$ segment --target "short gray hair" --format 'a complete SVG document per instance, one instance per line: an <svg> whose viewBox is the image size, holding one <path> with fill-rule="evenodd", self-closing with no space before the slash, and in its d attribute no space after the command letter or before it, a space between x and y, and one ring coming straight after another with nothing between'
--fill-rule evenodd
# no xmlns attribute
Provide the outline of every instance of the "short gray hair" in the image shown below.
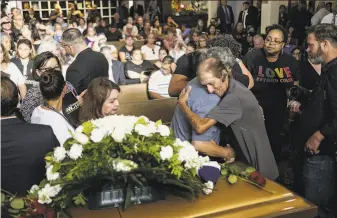
<svg viewBox="0 0 337 218"><path fill-rule="evenodd" d="M85 43L84 38L80 31L78 29L74 28L70 28L70 29L65 30L62 35L62 38L64 43L73 45Z"/></svg>
<svg viewBox="0 0 337 218"><path fill-rule="evenodd" d="M235 57L232 53L230 48L226 47L210 47L206 52L201 54L200 57L199 62L201 62L207 59L212 58L219 59L222 63L226 69L232 69L233 67L236 63L236 59Z"/></svg>

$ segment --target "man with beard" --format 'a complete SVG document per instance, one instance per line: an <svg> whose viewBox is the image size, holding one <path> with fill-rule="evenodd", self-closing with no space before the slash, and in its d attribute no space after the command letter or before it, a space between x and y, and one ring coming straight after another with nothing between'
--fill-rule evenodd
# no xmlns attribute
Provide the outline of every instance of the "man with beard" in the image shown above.
<svg viewBox="0 0 337 218"><path fill-rule="evenodd" d="M273 152L277 161L281 161L281 132L282 132L285 115L287 108L287 89L293 85L295 80L297 84L299 72L299 68L295 59L290 55L281 52L287 41L287 32L281 25L273 25L268 30L265 42L264 48L259 49L255 49L247 53L243 61L246 66L251 73L254 79L254 86L251 90L254 94L263 110L265 119L265 123L268 135Z"/></svg>
<svg viewBox="0 0 337 218"><path fill-rule="evenodd" d="M336 162L337 140L337 26L330 24L321 24L308 29L307 49L309 61L313 64L323 64L320 78L307 103L303 105L302 114L299 126L299 130L297 143L300 148L299 151L303 151L303 145L305 150L303 171L304 191L304 197L318 206L318 217L333 217L333 209L337 214L336 207L337 203L336 176L337 169ZM301 103L293 101L289 103L291 110L295 112L300 112Z"/></svg>

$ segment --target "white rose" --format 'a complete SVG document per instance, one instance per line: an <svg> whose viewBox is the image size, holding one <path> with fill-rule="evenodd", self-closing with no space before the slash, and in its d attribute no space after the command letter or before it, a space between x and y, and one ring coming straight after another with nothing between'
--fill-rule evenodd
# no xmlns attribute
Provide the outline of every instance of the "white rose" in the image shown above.
<svg viewBox="0 0 337 218"><path fill-rule="evenodd" d="M62 189L60 185L54 185L56 186L51 186L48 191L49 192L49 196L51 197L55 197L61 190Z"/></svg>
<svg viewBox="0 0 337 218"><path fill-rule="evenodd" d="M164 125L159 125L158 128L158 132L159 132L161 136L166 137L170 135L170 130L168 126Z"/></svg>
<svg viewBox="0 0 337 218"><path fill-rule="evenodd" d="M82 133L84 128L83 128L82 124L81 126L78 126L75 131L77 133Z"/></svg>
<svg viewBox="0 0 337 218"><path fill-rule="evenodd" d="M94 142L97 143L101 141L107 133L107 131L102 128L97 128L93 130L92 130L90 139Z"/></svg>
<svg viewBox="0 0 337 218"><path fill-rule="evenodd" d="M112 133L111 136L114 140L114 141L119 143L123 141L126 135L125 131L124 133L123 130L119 129L116 128Z"/></svg>
<svg viewBox="0 0 337 218"><path fill-rule="evenodd" d="M150 121L147 126L148 131L151 135L157 132L158 132L157 129L155 122Z"/></svg>
<svg viewBox="0 0 337 218"><path fill-rule="evenodd" d="M62 161L66 156L66 149L65 151L64 147L60 146L58 147L54 150L54 159L58 162Z"/></svg>
<svg viewBox="0 0 337 218"><path fill-rule="evenodd" d="M37 185L33 185L30 190L29 192L33 194L34 193L39 190L39 186Z"/></svg>
<svg viewBox="0 0 337 218"><path fill-rule="evenodd" d="M80 143L81 144L85 144L89 142L89 140L87 136L85 134L81 133L76 133L75 131L74 138L74 139Z"/></svg>
<svg viewBox="0 0 337 218"><path fill-rule="evenodd" d="M169 146L161 147L160 156L162 160L166 160L171 158L173 155L173 149L172 147L168 145Z"/></svg>
<svg viewBox="0 0 337 218"><path fill-rule="evenodd" d="M68 155L71 159L75 160L82 156L82 153L83 149L82 145L77 144L73 144L69 151L68 150Z"/></svg>
<svg viewBox="0 0 337 218"><path fill-rule="evenodd" d="M135 131L140 135L142 135L148 137L151 135L151 131L150 133L149 128L146 128L148 127L142 124L137 124L135 127Z"/></svg>
<svg viewBox="0 0 337 218"><path fill-rule="evenodd" d="M204 183L204 185L203 192L207 195L211 193L212 193L214 186L213 182L211 181L206 182L208 183Z"/></svg>
<svg viewBox="0 0 337 218"><path fill-rule="evenodd" d="M40 190L38 193L38 203L43 204L50 204L52 201L50 197L46 191L44 190Z"/></svg>
<svg viewBox="0 0 337 218"><path fill-rule="evenodd" d="M59 178L59 173L55 172L57 173L53 173L52 171L53 169L53 165L51 165L47 168L46 172L46 176L48 181L53 181Z"/></svg>

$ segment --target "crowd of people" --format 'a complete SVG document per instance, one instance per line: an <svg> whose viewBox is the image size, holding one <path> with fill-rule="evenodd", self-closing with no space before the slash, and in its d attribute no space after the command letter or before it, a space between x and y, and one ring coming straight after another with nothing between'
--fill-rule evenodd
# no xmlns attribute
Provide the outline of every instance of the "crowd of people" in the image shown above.
<svg viewBox="0 0 337 218"><path fill-rule="evenodd" d="M140 5L135 5L130 10L121 4L110 23L101 18L96 6L88 14L84 14L71 3L67 18L63 17L60 6L55 3L55 10L51 12L49 20L42 20L31 8L25 17L17 7L1 13L1 48L0 52L1 72L2 188L23 196L32 185L39 182L45 174L43 159L46 153L67 140L79 125L86 121L116 114L119 106L118 97L121 91L120 85L146 83L150 99L179 97L171 126L177 138L190 141L200 152L220 161L240 161L257 168L267 178L281 182L278 164L285 159L291 159L294 178L293 190L319 206L318 217L330 217L336 212L337 196L337 166L336 162L337 144L337 5L334 9L331 3L320 2L315 10L307 9L306 1L300 1L287 13L284 4L279 7L279 23L266 27L265 34L261 34L261 0L254 6L252 1L243 3L243 9L235 22L232 9L226 0L221 0L216 17L211 19L209 25L201 18L194 27L184 24L179 25L171 16L164 23L158 14L158 6L153 6L146 14ZM290 148L284 153L285 138ZM297 86L296 98L291 91Z"/></svg>

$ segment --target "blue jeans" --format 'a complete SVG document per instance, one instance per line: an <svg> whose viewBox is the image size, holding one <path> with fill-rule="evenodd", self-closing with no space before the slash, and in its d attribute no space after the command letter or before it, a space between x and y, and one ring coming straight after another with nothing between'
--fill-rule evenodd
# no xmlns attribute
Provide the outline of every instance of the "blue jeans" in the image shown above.
<svg viewBox="0 0 337 218"><path fill-rule="evenodd" d="M336 206L334 202L336 197L336 160L332 157L325 155L316 155L305 158L303 172L304 185L305 193L305 198L311 202L318 206L318 217L326 218L330 218L334 217L333 211Z"/></svg>

